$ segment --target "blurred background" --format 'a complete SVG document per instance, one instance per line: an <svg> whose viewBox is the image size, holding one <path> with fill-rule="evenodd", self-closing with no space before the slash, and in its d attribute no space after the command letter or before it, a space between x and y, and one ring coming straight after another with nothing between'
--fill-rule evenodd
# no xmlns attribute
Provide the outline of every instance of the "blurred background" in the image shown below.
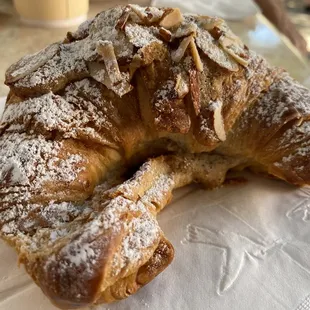
<svg viewBox="0 0 310 310"><path fill-rule="evenodd" d="M180 7L182 11L210 15L216 15L226 19L233 30L249 47L266 57L268 61L277 66L283 67L302 83L310 87L309 55L310 49L310 0L179 0L132 0L133 4ZM129 1L89 0L0 0L0 97L7 95L8 89L3 83L5 71L8 66L26 54L33 53L43 48L50 43L63 39L67 31L72 31L83 21L94 16L101 11L118 4L126 5Z"/></svg>

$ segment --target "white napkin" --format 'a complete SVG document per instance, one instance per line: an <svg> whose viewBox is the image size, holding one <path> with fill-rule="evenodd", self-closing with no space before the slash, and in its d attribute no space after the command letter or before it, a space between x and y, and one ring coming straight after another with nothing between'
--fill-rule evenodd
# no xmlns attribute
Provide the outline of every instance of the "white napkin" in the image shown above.
<svg viewBox="0 0 310 310"><path fill-rule="evenodd" d="M202 14L213 16L217 16L229 20L238 20L243 19L248 16L254 15L260 11L259 7L251 0L233 0L235 1L227 0L185 0L181 1L177 0L153 0L152 3L153 6L162 7L179 7L183 13L189 13Z"/></svg>
<svg viewBox="0 0 310 310"><path fill-rule="evenodd" d="M1 117L4 109L6 98L7 97L0 97L0 119Z"/></svg>
<svg viewBox="0 0 310 310"><path fill-rule="evenodd" d="M99 306L97 310L107 309L112 310L168 310L201 309L224 310L285 310L310 310L310 188L299 189L279 181L266 179L248 174L244 174L248 181L242 184L225 186L219 189L208 191L191 186L176 191L174 200L159 216L159 222L164 232L175 248L175 258L172 264L151 283L126 300L111 305ZM13 310L57 310L30 279L23 269L17 267L17 256L13 250L0 240L0 310Z"/></svg>

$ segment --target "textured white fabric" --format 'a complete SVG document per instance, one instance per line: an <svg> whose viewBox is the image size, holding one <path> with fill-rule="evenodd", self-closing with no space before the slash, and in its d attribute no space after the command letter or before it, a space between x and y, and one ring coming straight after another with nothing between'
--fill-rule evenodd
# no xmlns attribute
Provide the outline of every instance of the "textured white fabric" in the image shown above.
<svg viewBox="0 0 310 310"><path fill-rule="evenodd" d="M310 295L308 296L307 296L303 302L295 309L297 310L310 310Z"/></svg>
<svg viewBox="0 0 310 310"><path fill-rule="evenodd" d="M152 3L153 6L162 7L178 7L185 13L191 13L202 14L213 16L217 16L226 19L233 20L237 20L242 19L248 16L254 15L260 11L257 5L251 0L186 0L181 1L177 0L153 0Z"/></svg>

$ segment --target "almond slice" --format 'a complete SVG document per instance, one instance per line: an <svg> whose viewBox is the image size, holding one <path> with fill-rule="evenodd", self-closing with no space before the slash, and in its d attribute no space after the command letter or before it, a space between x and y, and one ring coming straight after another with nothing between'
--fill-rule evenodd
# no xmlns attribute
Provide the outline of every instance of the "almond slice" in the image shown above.
<svg viewBox="0 0 310 310"><path fill-rule="evenodd" d="M144 8L143 8L138 5L134 4L129 4L129 6L136 15L140 18L141 22L143 22L147 19L147 15Z"/></svg>
<svg viewBox="0 0 310 310"><path fill-rule="evenodd" d="M90 76L102 84L106 85L106 82L107 74L105 66L103 63L93 62L88 62L87 65Z"/></svg>
<svg viewBox="0 0 310 310"><path fill-rule="evenodd" d="M194 23L190 22L191 23L182 23L178 28L175 33L174 36L174 38L179 38L191 35L196 35L197 27L198 26Z"/></svg>
<svg viewBox="0 0 310 310"><path fill-rule="evenodd" d="M189 78L190 88L191 100L193 107L195 115L198 116L200 112L201 107L200 100L200 91L199 82L198 71L194 69L190 69L189 72Z"/></svg>
<svg viewBox="0 0 310 310"><path fill-rule="evenodd" d="M72 42L77 40L81 40L85 38L89 35L89 31L94 21L94 18L92 19L87 20L81 24L75 32L68 32L67 34L67 38L66 38L64 43L67 43Z"/></svg>
<svg viewBox="0 0 310 310"><path fill-rule="evenodd" d="M243 43L241 42L239 38L235 37L229 36L225 34L220 37L218 41L219 43L225 51L229 54L239 63L243 66L247 66L250 60L242 57L241 58L241 54L248 58L246 55L247 55L247 51L242 47Z"/></svg>
<svg viewBox="0 0 310 310"><path fill-rule="evenodd" d="M178 99L181 99L185 97L189 92L189 88L186 82L183 78L181 74L178 74L176 78L176 84L174 88L176 92L178 95Z"/></svg>
<svg viewBox="0 0 310 310"><path fill-rule="evenodd" d="M90 62L87 64L89 73L91 77L113 91L118 95L121 97L132 90L133 88L128 81L129 79L129 74L127 74L123 73L122 80L118 83L114 84L111 80L106 70L106 68L105 64L96 62Z"/></svg>
<svg viewBox="0 0 310 310"><path fill-rule="evenodd" d="M143 64L143 60L140 54L135 54L132 60L129 65L129 80L131 80L133 76L137 69L141 67Z"/></svg>
<svg viewBox="0 0 310 310"><path fill-rule="evenodd" d="M148 24L149 23L158 23L159 21L162 17L164 13L165 12L161 9L154 7L147 7L145 10L147 17Z"/></svg>
<svg viewBox="0 0 310 310"><path fill-rule="evenodd" d="M114 48L112 42L108 41L104 41L100 40L97 44L97 50L98 54L102 56L104 62L106 67L106 70L113 85L114 84L121 82L122 78L121 72L120 72L117 60L114 52Z"/></svg>
<svg viewBox="0 0 310 310"><path fill-rule="evenodd" d="M198 51L192 35L191 36L185 37L181 42L177 50L176 50L171 53L171 57L174 62L180 62L180 61L183 57L188 47L189 47L195 64L198 71L203 71L203 64L202 62Z"/></svg>
<svg viewBox="0 0 310 310"><path fill-rule="evenodd" d="M121 97L130 92L133 88L133 86L129 83L127 79L127 74L125 78L119 83L115 85L107 86L108 88L112 90L120 97ZM128 73L128 77L129 79L129 75ZM124 74L125 76L125 73Z"/></svg>
<svg viewBox="0 0 310 310"><path fill-rule="evenodd" d="M170 42L171 42L172 38L172 33L168 30L162 27L160 27L159 31L159 35L165 40L163 41Z"/></svg>
<svg viewBox="0 0 310 310"><path fill-rule="evenodd" d="M118 21L115 27L116 28L120 28L118 29L124 30L125 26L130 15L131 8L130 6L126 6L123 11L123 12Z"/></svg>
<svg viewBox="0 0 310 310"><path fill-rule="evenodd" d="M193 57L194 62L198 71L202 72L203 70L203 64L201 60L200 56L195 43L193 38L192 36L192 40L191 40L189 45L191 53Z"/></svg>
<svg viewBox="0 0 310 310"><path fill-rule="evenodd" d="M195 40L196 43L198 48L208 57L213 61L223 68L224 68L230 71L237 71L239 70L239 66L231 56L218 45L218 43L211 35L208 31L200 28L198 28L197 33Z"/></svg>
<svg viewBox="0 0 310 310"><path fill-rule="evenodd" d="M221 141L225 141L226 139L226 134L225 130L224 121L222 114L222 102L218 100L216 101L212 101L209 106L209 110L214 112L213 116L214 126L215 133L216 133L218 137Z"/></svg>
<svg viewBox="0 0 310 310"><path fill-rule="evenodd" d="M163 27L167 29L171 29L171 28L179 26L183 21L183 17L181 11L177 8L175 8L170 11L167 11L167 14L165 14L159 24L159 26Z"/></svg>
<svg viewBox="0 0 310 310"><path fill-rule="evenodd" d="M177 50L171 52L171 57L174 62L180 62L180 61L183 57L189 45L192 40L192 36L187 36L189 37L185 37L181 42Z"/></svg>
<svg viewBox="0 0 310 310"><path fill-rule="evenodd" d="M211 17L205 16L200 18L202 19L201 24L202 28L209 31L215 28L215 27L219 27L219 28L224 24L224 20L221 19L217 17Z"/></svg>
<svg viewBox="0 0 310 310"><path fill-rule="evenodd" d="M218 38L218 42L227 53L240 64L244 66L247 66L249 62L249 53L247 48L238 36L236 36L226 24L227 23L223 23L220 28L219 28L221 32L221 36Z"/></svg>
<svg viewBox="0 0 310 310"><path fill-rule="evenodd" d="M144 8L134 4L129 4L131 5L128 5L135 14L139 19L139 21L134 18L132 18L132 22L137 22L138 24L142 24L147 26L156 23L158 23L162 17L164 13L164 11L158 8L154 7L148 7Z"/></svg>

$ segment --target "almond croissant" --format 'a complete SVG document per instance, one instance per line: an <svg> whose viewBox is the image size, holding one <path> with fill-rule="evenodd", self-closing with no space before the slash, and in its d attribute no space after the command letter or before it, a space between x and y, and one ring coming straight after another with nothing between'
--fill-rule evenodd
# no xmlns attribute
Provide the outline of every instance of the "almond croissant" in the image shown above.
<svg viewBox="0 0 310 310"><path fill-rule="evenodd" d="M268 173L296 185L310 184L310 92L282 70L269 66L263 58L251 51L232 33L223 20L206 16L182 15L178 9L141 8L135 5L114 8L99 14L92 20L81 25L76 32L67 34L66 40L51 45L34 55L26 56L9 68L6 74L6 82L10 90L0 128L0 221L1 237L17 249L20 261L34 280L55 305L61 308L74 308L122 299L134 293L166 268L174 257L173 247L165 237L156 220L156 214L170 201L173 189L196 181L210 188L221 185L229 169L249 167L256 171ZM145 162L133 176L124 182L132 169Z"/></svg>

